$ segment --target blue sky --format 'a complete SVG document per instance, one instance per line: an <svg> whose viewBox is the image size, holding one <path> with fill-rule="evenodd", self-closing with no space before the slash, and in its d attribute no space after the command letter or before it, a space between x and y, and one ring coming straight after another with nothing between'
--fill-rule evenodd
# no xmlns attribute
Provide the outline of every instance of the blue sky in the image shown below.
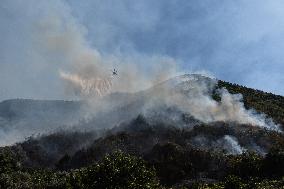
<svg viewBox="0 0 284 189"><path fill-rule="evenodd" d="M86 43L103 55L110 55L122 57L136 56L136 60L140 57L166 57L174 59L181 71L188 72L205 70L220 79L279 94L284 95L284 41L284 1L280 0L197 0L158 0L154 1L146 0L123 0L119 1L113 0L67 0L57 1L29 0L25 1L15 0L1 0L0 5L0 99L15 98L64 98L64 93L57 79L57 70L64 67L65 63L58 66L55 62L60 62L62 57L55 53L51 54L39 44L36 38L40 32L36 27L45 15L60 15L63 19L70 20L80 31ZM137 60L132 63L149 65L148 58ZM150 60L151 64L156 63Z"/></svg>

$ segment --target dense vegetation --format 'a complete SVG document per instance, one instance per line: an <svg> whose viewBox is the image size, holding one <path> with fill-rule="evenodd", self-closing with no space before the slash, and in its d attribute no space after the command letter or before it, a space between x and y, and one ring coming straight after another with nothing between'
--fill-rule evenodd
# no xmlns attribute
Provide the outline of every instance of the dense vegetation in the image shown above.
<svg viewBox="0 0 284 189"><path fill-rule="evenodd" d="M68 171L35 168L31 169L24 166L18 161L16 155L6 148L1 150L0 161L1 170L0 179L0 187L3 188L100 188L164 188L174 184L174 188L241 188L280 188L284 186L283 171L284 154L283 150L275 149L270 152L264 157L249 152L236 156L228 156L220 154L210 154L209 152L198 150L189 151L174 143L169 143L162 145L156 145L152 150L148 162L140 158L117 151L105 156L100 161L78 169L72 169ZM212 179L206 178L210 175L216 179ZM217 167L211 168L213 162ZM162 181L159 185L158 178Z"/></svg>
<svg viewBox="0 0 284 189"><path fill-rule="evenodd" d="M113 154L105 156L99 163L95 163L83 168L66 172L62 172L45 169L28 169L21 166L7 149L3 149L0 158L0 167L1 165L0 184L0 188L9 188L13 189L20 188L72 188L76 189L85 188L127 188L138 189L157 188L159 184L155 172L151 167L147 167L145 162L142 159L119 152L114 152Z"/></svg>
<svg viewBox="0 0 284 189"><path fill-rule="evenodd" d="M208 124L200 123L193 127L178 128L173 125L168 125L161 123L150 124L144 116L139 116L131 122L123 124L107 131L104 135L98 138L96 132L61 132L43 136L29 138L25 141L12 146L0 148L0 188L108 188L216 188L272 188L284 188L284 137L283 133L263 129L249 125L244 125L233 123L216 122ZM284 117L284 97L251 89L221 81L219 80L218 87L225 87L232 93L243 93L245 108L253 108L259 112L263 112L272 117L274 121L283 125ZM238 141L240 146L244 148L243 153L234 154L223 144L225 136L231 136ZM219 96L213 94L217 101ZM188 117L184 115L185 122Z"/></svg>

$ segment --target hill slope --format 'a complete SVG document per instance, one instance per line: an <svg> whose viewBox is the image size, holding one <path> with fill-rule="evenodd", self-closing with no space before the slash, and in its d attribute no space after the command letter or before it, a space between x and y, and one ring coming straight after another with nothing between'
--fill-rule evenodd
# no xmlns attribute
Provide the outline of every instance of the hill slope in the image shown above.
<svg viewBox="0 0 284 189"><path fill-rule="evenodd" d="M129 154L143 159L148 167L154 167L156 175L162 185L180 188L182 186L192 187L193 184L212 183L223 186L227 183L243 182L247 185L258 183L262 187L268 185L275 189L284 183L279 179L284 176L284 134L271 127L271 120L260 113L268 114L277 124L283 124L284 97L271 94L222 81L218 81L198 75L184 75L161 83L147 90L131 94L123 93L114 93L100 100L100 105L104 105L103 110L93 113L94 117L69 127L29 138L12 146L0 148L0 168L8 171L0 175L0 186L9 186L10 182L30 184L29 179L41 178L45 187L52 180L56 189L63 183L74 188L85 188L84 182L102 182L93 177L98 169L91 166L95 163L109 162L113 168L113 163L104 158L107 154L111 154L119 150L125 154ZM51 119L58 120L52 128L57 128L61 121L78 118L76 114L80 114L82 102L42 101L32 101L15 100L0 103L0 116L8 122L13 123L19 120L29 120L36 128L37 122L28 119L33 116L39 121L47 115ZM118 162L118 166L122 166L120 153ZM115 176L123 180L124 176L119 174ZM93 105L89 105L88 110L92 110ZM243 99L238 95L233 94L243 94ZM27 113L31 108L34 113ZM44 171L38 173L39 168ZM18 177L25 178L19 181ZM223 89L224 86L230 93ZM62 182L57 181L60 177ZM279 181L268 181L274 179ZM252 182L251 178L256 178ZM268 179L263 183L263 179ZM11 125L15 127L20 125Z"/></svg>

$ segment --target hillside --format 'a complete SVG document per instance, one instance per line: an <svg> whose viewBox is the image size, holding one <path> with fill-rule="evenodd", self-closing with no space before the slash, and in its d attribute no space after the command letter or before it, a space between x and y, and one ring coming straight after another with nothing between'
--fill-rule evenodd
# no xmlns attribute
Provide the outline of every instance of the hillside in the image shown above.
<svg viewBox="0 0 284 189"><path fill-rule="evenodd" d="M0 145L9 145L19 141L21 141L28 137L42 133L54 132L54 130L62 128L67 127L78 122L84 115L84 103L77 101L50 100L42 100L20 99L14 99L10 100L6 100L0 103Z"/></svg>
<svg viewBox="0 0 284 189"><path fill-rule="evenodd" d="M74 188L104 188L108 187L149 188L179 188L183 187L194 188L232 188L232 186L239 188L280 188L284 186L284 155L284 134L275 127L283 128L284 97L271 94L222 81L218 81L198 75L184 75L164 82L147 90L130 94L117 93L106 97L99 103L106 104L103 111L96 112L93 118L78 122L71 127L52 127L61 129L28 138L24 141L0 149L0 166L2 173L0 177L0 188ZM75 119L74 114L80 110L80 102L45 101L45 102L14 100L12 102L7 101L1 103L1 118L11 121L16 118L28 119L31 114L27 115L26 110L33 109L39 119L47 113L51 119L62 116L62 121L71 117ZM232 95L223 90L224 86L231 94L243 94L243 100L237 95ZM195 106L199 103L199 109L186 106ZM55 111L54 114L49 115L49 111ZM244 101L244 110L242 105Z"/></svg>

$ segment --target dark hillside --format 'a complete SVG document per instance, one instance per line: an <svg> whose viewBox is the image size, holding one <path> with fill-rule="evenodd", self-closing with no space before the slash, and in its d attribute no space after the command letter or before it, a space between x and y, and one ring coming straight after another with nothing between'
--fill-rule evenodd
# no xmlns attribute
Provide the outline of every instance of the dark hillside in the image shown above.
<svg viewBox="0 0 284 189"><path fill-rule="evenodd" d="M49 133L30 137L23 142L10 146L0 148L0 188L110 188L114 188L118 185L122 188L126 187L131 188L279 188L284 187L284 133L273 130L248 124L241 124L237 122L221 121L206 123L197 120L193 117L173 108L163 109L167 114L163 118L159 112L150 117L140 115L128 122L122 122L110 128L105 129L99 133L93 130L84 130L83 128L96 128L97 120L80 123L77 128L82 128L82 131L72 130L67 131L63 129L54 133ZM57 106L59 109L50 114L55 117L68 115L72 117L77 112L78 102L13 100L0 103L0 110L1 116L10 119L33 116L40 118ZM244 106L249 109L253 108L260 113L265 113L276 122L283 125L284 121L284 97L252 89L219 80L217 88L226 88L230 93L243 95ZM121 106L117 109L113 109L105 118L102 113L101 119L106 119L117 111L119 111L117 118L136 115L127 111L134 110L144 102L146 98L140 101L134 100L134 105L131 100L126 106ZM166 116L173 114L178 121L167 121ZM215 100L220 100L216 91L212 95ZM126 93L120 100L127 99ZM32 108L34 113L25 112ZM153 116L156 116L155 120L162 120L153 122ZM102 126L104 120L99 120ZM135 98L141 97L138 94ZM178 125L182 121L182 126Z"/></svg>

